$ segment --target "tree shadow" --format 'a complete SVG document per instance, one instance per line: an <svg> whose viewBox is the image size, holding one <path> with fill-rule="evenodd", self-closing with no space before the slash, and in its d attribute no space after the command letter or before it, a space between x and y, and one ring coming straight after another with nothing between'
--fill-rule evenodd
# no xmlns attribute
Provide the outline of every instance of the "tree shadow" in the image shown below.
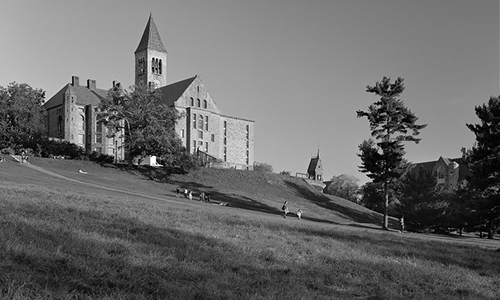
<svg viewBox="0 0 500 300"><path fill-rule="evenodd" d="M381 216L377 213L368 210L364 211L340 205L334 202L334 199L328 197L320 193L315 190L314 191L304 186L299 185L291 181L285 180L285 184L290 188L296 191L297 194L302 197L317 205L326 209L335 211L344 215L351 219L352 221L360 223L369 223L378 224L382 225L382 220L383 216ZM398 224L395 219L389 219L390 227L397 228ZM352 205L358 205L353 203ZM349 200L341 199L347 201Z"/></svg>

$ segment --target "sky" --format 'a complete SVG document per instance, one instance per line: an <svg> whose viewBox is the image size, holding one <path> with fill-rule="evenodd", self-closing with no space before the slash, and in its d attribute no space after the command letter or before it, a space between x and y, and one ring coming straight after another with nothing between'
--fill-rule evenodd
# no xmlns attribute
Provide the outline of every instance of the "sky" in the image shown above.
<svg viewBox="0 0 500 300"><path fill-rule="evenodd" d="M405 89L401 97L407 107L419 118L418 123L429 125L420 133L420 144L406 144L406 158L413 162L436 161L440 156L452 158L461 156L460 148L473 146L475 138L464 124L479 122L473 108L487 102L491 96L500 96L499 0L186 0L131 1L115 0L69 1L65 0L0 0L0 86L6 86L13 81L45 90L47 100L71 80L71 75L79 76L81 82L95 78L98 88L109 89L115 79L127 87L134 84L134 54L151 12L168 54L167 80L170 84L198 74L223 114L255 121L255 161L270 164L276 172L305 173L311 157L320 152L325 179L342 174L354 175L363 183L369 180L359 169L358 144L371 137L367 118L356 118L356 110L364 110L379 98L366 92L366 85L373 85L383 77L404 78Z"/></svg>

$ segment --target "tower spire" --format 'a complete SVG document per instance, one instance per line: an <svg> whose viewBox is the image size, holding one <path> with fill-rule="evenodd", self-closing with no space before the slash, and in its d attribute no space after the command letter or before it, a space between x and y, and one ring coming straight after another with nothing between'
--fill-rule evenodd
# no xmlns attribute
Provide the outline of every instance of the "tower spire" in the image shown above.
<svg viewBox="0 0 500 300"><path fill-rule="evenodd" d="M160 51L161 52L167 52L162 41L158 31L151 12L145 29L139 44L135 52L136 53L147 49Z"/></svg>

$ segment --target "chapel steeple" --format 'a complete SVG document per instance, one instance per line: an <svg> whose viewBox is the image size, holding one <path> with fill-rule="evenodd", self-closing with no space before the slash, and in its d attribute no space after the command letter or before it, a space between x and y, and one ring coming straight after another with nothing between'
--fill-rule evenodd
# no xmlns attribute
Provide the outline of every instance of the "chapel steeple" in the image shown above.
<svg viewBox="0 0 500 300"><path fill-rule="evenodd" d="M156 88L164 86L167 84L167 52L162 41L152 16L152 14L150 14L146 27L135 53L135 64L136 68L135 85L144 84L151 88Z"/></svg>

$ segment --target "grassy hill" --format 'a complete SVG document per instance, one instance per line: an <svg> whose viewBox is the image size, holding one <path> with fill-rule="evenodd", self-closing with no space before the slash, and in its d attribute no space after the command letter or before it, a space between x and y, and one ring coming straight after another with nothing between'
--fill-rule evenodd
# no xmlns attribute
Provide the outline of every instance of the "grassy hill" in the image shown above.
<svg viewBox="0 0 500 300"><path fill-rule="evenodd" d="M0 299L500 299L500 245L498 240L482 240L475 238L445 238L410 233L402 235L394 231L379 231L378 216L344 200L321 195L300 180L271 174L203 169L185 176L173 175L167 179L159 169L145 168L130 170L78 161L34 159L30 167L9 161L0 164ZM215 200L231 202L229 208L175 197L175 188L179 186L213 193ZM280 217L279 208L284 198L292 203L292 211L299 207L305 210L305 221ZM85 170L87 174L77 173L78 169Z"/></svg>
<svg viewBox="0 0 500 300"><path fill-rule="evenodd" d="M91 184L132 192L140 191L144 194L157 197L174 197L177 186L194 191L195 198L200 192L209 192L213 201L217 202L226 202L232 207L278 215L281 214L281 207L284 201L289 201L292 214L301 208L304 213L303 218L313 220L338 224L361 224L372 227L378 227L382 220L382 216L378 213L374 212L345 199L320 193L302 179L284 175L229 169L216 169L202 168L185 175L167 175L164 169L144 166L138 167L131 170L124 166L107 165L103 166L91 162L34 158L32 164L66 177ZM393 226L397 229L397 220L391 220ZM77 173L79 169L86 171L85 175Z"/></svg>

